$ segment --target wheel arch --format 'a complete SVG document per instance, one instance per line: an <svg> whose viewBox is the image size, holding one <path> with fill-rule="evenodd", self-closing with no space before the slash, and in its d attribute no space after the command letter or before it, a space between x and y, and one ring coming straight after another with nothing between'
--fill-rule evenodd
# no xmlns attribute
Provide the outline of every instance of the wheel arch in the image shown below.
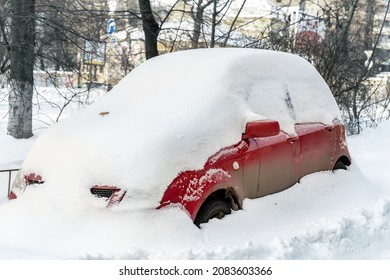
<svg viewBox="0 0 390 280"><path fill-rule="evenodd" d="M203 207L209 202L214 199L219 198L224 200L229 206L232 210L237 210L242 209L242 202L239 198L237 194L232 187L225 187L214 191L206 197L206 199L197 207L196 211L193 212L192 219L195 220L198 214L202 208Z"/></svg>
<svg viewBox="0 0 390 280"><path fill-rule="evenodd" d="M336 161L335 164L338 162L341 162L347 166L350 166L351 165L351 161L350 158L345 155L340 156Z"/></svg>

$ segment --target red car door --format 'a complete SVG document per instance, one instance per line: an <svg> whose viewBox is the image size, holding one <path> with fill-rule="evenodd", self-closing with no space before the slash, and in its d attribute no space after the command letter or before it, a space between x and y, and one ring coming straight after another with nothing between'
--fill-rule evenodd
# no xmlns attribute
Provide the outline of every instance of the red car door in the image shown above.
<svg viewBox="0 0 390 280"><path fill-rule="evenodd" d="M320 123L315 123L311 124L299 124L295 126L296 131L300 139L301 158L300 173L300 178L308 174L315 172L332 169L332 162L335 151L333 143L335 142L336 132L333 126L326 126Z"/></svg>
<svg viewBox="0 0 390 280"><path fill-rule="evenodd" d="M243 174L244 196L247 198L254 198L258 197L259 179L259 170L260 172L259 165L260 161L259 160L259 151L257 143L254 138L250 138L242 141L246 144L245 147L245 151L242 156L243 170Z"/></svg>
<svg viewBox="0 0 390 280"><path fill-rule="evenodd" d="M294 182L294 174L296 157L299 152L299 139L296 137L292 138L281 131L279 134L275 136L255 139L259 150L259 186L257 192L258 197L281 191L291 186Z"/></svg>

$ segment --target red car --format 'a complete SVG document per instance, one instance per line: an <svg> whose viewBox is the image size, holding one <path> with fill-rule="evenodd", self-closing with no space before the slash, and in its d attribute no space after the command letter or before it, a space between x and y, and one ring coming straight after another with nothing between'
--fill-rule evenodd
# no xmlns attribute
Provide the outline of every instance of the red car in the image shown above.
<svg viewBox="0 0 390 280"><path fill-rule="evenodd" d="M242 141L236 144L226 148L209 158L202 170L183 172L172 182L165 192L161 202L161 207L174 203L180 203L190 214L196 225L206 222L213 217L221 218L230 213L231 209L236 210L241 209L243 200L247 198L257 198L284 190L297 182L305 175L322 170L344 169L352 163L345 142L345 133L343 124L336 122L332 125L325 125L320 123L300 124L296 125L297 136L291 137L279 129L279 122L271 120L249 122L242 136Z"/></svg>
<svg viewBox="0 0 390 280"><path fill-rule="evenodd" d="M326 170L345 169L352 163L347 147L344 128L341 122L338 108L328 87L316 70L305 60L295 55L271 51L238 49L217 49L213 50L194 50L165 55L148 61L131 73L106 96L83 112L50 129L38 139L26 160L11 193L12 198L16 198L31 184L49 184L48 190L53 189L63 192L79 192L84 205L93 197L100 197L107 206L140 204L147 209L179 206L186 211L197 226L213 218L222 218L233 210L241 209L244 199L253 199L281 191L292 186L307 174ZM85 190L89 190L89 199L85 195Z"/></svg>

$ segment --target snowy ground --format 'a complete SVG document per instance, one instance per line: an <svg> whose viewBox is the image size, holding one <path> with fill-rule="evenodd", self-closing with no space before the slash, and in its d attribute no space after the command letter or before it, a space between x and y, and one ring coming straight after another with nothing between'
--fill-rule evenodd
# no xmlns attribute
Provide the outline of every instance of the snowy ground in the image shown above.
<svg viewBox="0 0 390 280"><path fill-rule="evenodd" d="M390 156L388 141L390 137L390 122L384 122L375 129L366 129L361 135L348 138L353 163L348 171L322 172L306 176L300 183L283 192L258 199L245 201L243 210L235 212L222 220L213 220L198 230L186 214L178 209L128 211L119 207L109 210L96 208L86 212L70 202L69 211L64 212L52 205L37 191L26 192L26 198L13 201L5 200L6 189L5 178L0 177L0 259L390 259ZM18 167L35 139L25 140L14 140L6 135L6 103L0 94L0 169ZM41 114L57 114L52 106L41 105ZM46 126L36 119L35 128ZM64 116L74 113L77 109L68 110ZM42 129L36 129L34 133L39 134Z"/></svg>

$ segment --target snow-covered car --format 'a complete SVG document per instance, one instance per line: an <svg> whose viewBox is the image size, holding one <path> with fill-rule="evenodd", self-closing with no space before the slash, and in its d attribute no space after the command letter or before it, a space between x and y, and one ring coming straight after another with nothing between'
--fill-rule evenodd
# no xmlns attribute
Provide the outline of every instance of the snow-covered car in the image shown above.
<svg viewBox="0 0 390 280"><path fill-rule="evenodd" d="M38 138L25 160L12 189L11 197L16 198L33 186L44 187L50 198L71 204L114 206L133 208L158 209L168 207L181 207L198 226L212 218L221 218L233 210L241 209L245 198L253 199L281 191L292 186L307 174L324 170L345 169L351 162L338 107L328 86L313 66L303 58L292 54L272 51L249 49L198 49L167 54L149 60L137 67L101 99L81 112L54 125Z"/></svg>

